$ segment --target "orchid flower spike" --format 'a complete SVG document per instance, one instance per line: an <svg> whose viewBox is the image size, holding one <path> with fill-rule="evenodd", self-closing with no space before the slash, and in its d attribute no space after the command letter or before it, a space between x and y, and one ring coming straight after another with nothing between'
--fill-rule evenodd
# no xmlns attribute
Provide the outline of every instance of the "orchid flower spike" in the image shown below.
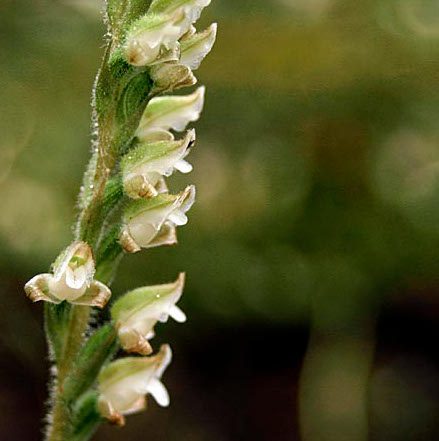
<svg viewBox="0 0 439 441"><path fill-rule="evenodd" d="M144 199L134 200L127 207L124 216L124 225L121 232L120 243L125 250L131 253L139 251L142 248L149 248L176 243L175 227L185 225L188 219L185 213L190 209L195 200L195 186L188 186L184 191L176 195L163 193L149 199Z"/></svg>
<svg viewBox="0 0 439 441"><path fill-rule="evenodd" d="M111 295L110 289L102 283L93 279L95 268L95 264L90 246L84 242L79 241L71 244L59 257L54 265L54 274L41 274L34 277L25 285L25 291L28 297L34 302L41 301L45 301L58 304L64 301L79 305L83 305L96 306L102 308L104 307Z"/></svg>
<svg viewBox="0 0 439 441"><path fill-rule="evenodd" d="M153 98L148 104L140 121L136 136L141 140L157 139L158 134L171 140L173 136L169 131L170 129L180 132L184 130L190 122L198 121L204 104L205 89L202 85L194 93L184 96L165 96Z"/></svg>
<svg viewBox="0 0 439 441"><path fill-rule="evenodd" d="M157 184L162 176L170 176L175 169L185 174L192 171L192 166L184 159L189 153L191 148L195 142L195 130L189 130L185 138L176 141L172 140L140 143L137 147L130 151L122 160L121 165L124 188L126 194L133 198L153 197L158 194Z"/></svg>
<svg viewBox="0 0 439 441"><path fill-rule="evenodd" d="M147 357L128 357L117 360L109 364L101 370L98 379L98 388L99 392L98 407L100 414L111 422L121 426L125 424L124 415L129 415L143 410L146 406L146 395L150 394L154 397L158 404L165 407L169 405L169 396L167 390L160 380L172 357L171 348L167 345L163 345L155 356Z"/></svg>
<svg viewBox="0 0 439 441"><path fill-rule="evenodd" d="M176 304L180 298L183 291L185 276L182 272L174 283L147 287L142 287L129 292L116 301L111 310L112 317L116 324L121 345L125 351L137 353L144 355L150 354L152 350L148 340L154 336L154 327L157 322L166 322L170 316L176 321L181 323L185 321L186 317L182 310Z"/></svg>

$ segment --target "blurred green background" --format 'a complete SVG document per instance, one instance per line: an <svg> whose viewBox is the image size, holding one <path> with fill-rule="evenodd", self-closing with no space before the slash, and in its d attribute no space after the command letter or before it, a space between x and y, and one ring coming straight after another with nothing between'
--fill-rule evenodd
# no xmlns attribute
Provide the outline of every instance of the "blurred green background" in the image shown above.
<svg viewBox="0 0 439 441"><path fill-rule="evenodd" d="M96 441L131 440L177 441L433 441L439 439L439 360L437 352L439 293L439 1L433 0L217 0L205 11L200 27L218 20L220 29L216 48L198 72L199 83L208 86L204 116L197 125L198 143L191 156L193 175L172 177L171 188L178 189L190 181L197 185L199 197L188 226L179 230L180 246L126 257L113 290L120 293L143 284L169 282L184 269L189 280L181 305L191 319L183 326L172 323L159 327L157 341L169 341L174 349L174 362L164 378L171 392L172 407L160 410L152 401L148 412L129 418L127 428L101 427ZM34 274L46 271L60 249L70 242L77 193L89 154L90 91L102 52L101 2L94 0L0 0L0 307L0 438L6 441L39 440L44 416L48 365L42 328L42 306L28 303L21 286Z"/></svg>

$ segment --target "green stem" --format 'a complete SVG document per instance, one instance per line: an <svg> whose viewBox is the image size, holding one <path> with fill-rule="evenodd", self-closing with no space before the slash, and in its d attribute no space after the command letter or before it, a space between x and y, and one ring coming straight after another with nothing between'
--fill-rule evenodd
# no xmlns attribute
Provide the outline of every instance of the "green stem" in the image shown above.
<svg viewBox="0 0 439 441"><path fill-rule="evenodd" d="M83 342L84 334L87 329L90 315L90 307L84 306L72 306L70 313L68 326L63 346L61 355L57 361L57 372L52 392L53 406L50 422L46 436L46 441L66 441L71 428L71 418L69 404L64 397L64 382L69 371L74 362Z"/></svg>

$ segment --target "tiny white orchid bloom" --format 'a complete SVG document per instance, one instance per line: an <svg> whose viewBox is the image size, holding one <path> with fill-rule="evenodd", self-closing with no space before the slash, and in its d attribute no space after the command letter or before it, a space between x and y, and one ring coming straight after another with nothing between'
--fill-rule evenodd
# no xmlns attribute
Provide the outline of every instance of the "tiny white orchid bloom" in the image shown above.
<svg viewBox="0 0 439 441"><path fill-rule="evenodd" d="M104 307L111 295L110 289L101 282L93 280L95 269L95 265L91 248L87 243L78 241L71 244L60 256L55 263L54 268L54 274L41 274L34 277L25 285L25 291L28 297L34 302L41 301L45 301L58 304L64 301L79 305L87 305L91 306Z"/></svg>
<svg viewBox="0 0 439 441"><path fill-rule="evenodd" d="M211 50L215 42L217 33L217 24L215 23L208 28L200 33L188 34L180 41L180 63L194 70L198 69L201 63Z"/></svg>
<svg viewBox="0 0 439 441"><path fill-rule="evenodd" d="M189 123L198 120L204 105L205 88L201 86L194 93L184 96L166 96L154 98L148 104L140 121L136 134L139 139L147 139L150 134L159 131L168 131L172 129L176 131L183 131Z"/></svg>
<svg viewBox="0 0 439 441"><path fill-rule="evenodd" d="M116 324L121 345L125 351L137 353L144 355L150 354L152 350L148 340L154 336L154 327L157 322L166 322L170 316L176 321L181 323L185 321L186 317L184 313L176 304L179 300L182 294L184 285L185 276L182 272L174 283L138 288L129 292L116 301L111 311L112 317Z"/></svg>
<svg viewBox="0 0 439 441"><path fill-rule="evenodd" d="M149 248L167 244L175 243L176 239L175 234L175 227L185 225L188 219L185 213L190 209L195 200L195 186L188 186L184 191L177 195L172 195L164 193L149 199L145 199L133 200L126 210L124 216L124 226L121 233L120 242L123 248L128 252L136 252L143 248Z"/></svg>
<svg viewBox="0 0 439 441"><path fill-rule="evenodd" d="M158 194L157 184L162 176L170 176L176 170L186 174L192 171L192 166L184 159L189 153L195 141L195 130L189 130L185 138L175 141L167 141L143 142L125 155L121 162L122 175L125 193L134 198L153 197Z"/></svg>
<svg viewBox="0 0 439 441"><path fill-rule="evenodd" d="M188 31L190 27L199 17L203 8L209 4L211 0L199 0L183 1L179 0L169 1L156 0L158 1L153 1L146 15L133 23L127 34L125 45L125 52L127 61L131 64L137 66L144 66L153 64L162 61L178 60L178 39L184 35Z"/></svg>
<svg viewBox="0 0 439 441"><path fill-rule="evenodd" d="M126 357L110 363L101 370L98 379L99 398L97 407L101 415L113 423L122 426L126 423L124 416L139 412L146 408L146 395L151 394L160 406L167 407L170 401L168 392L160 380L165 370L172 358L172 353L169 345L163 345L158 354L150 357Z"/></svg>
<svg viewBox="0 0 439 441"><path fill-rule="evenodd" d="M181 31L180 37L189 30L192 24L196 22L199 18L203 9L211 3L211 0L153 0L149 9L149 13L158 14L171 14L179 11L182 13L182 17L178 23L179 24Z"/></svg>
<svg viewBox="0 0 439 441"><path fill-rule="evenodd" d="M181 35L181 27L176 23L182 20L184 12L176 10L171 14L148 14L135 22L128 31L124 48L126 60L131 64L135 66L146 66L154 63L160 58L167 61L174 59L178 60L177 42Z"/></svg>

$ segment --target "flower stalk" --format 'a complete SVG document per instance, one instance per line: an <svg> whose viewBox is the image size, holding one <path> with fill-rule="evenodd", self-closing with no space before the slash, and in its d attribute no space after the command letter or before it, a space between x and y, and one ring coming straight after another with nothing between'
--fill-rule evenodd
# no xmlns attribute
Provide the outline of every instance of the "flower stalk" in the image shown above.
<svg viewBox="0 0 439 441"><path fill-rule="evenodd" d="M145 408L147 395L152 395L161 406L169 405L169 395L160 379L171 359L171 348L166 344L155 354L151 343L157 322L166 322L169 316L180 322L186 321L186 316L176 304L182 295L185 277L182 273L174 283L139 288L120 296L111 306L111 318L96 320L97 311L105 308L114 296L110 289L119 261L124 255L153 247L175 244L177 240L177 228L188 222L187 212L195 201L195 188L191 185L179 193L170 195L165 180L175 172L189 173L193 166L186 160L195 142L195 132L192 128L182 136L175 133L185 131L188 125L198 119L204 103L204 86L185 96L168 95L175 90L194 85L197 81L193 73L211 49L216 38L216 24L198 34L193 26L210 0L106 0L107 39L104 56L94 85L92 97L92 155L84 177L79 198L79 212L72 243L55 260L50 272L37 275L26 284L25 291L31 302L45 302L45 329L54 375L51 391L51 404L47 420L46 441L88 441L99 424L105 420L120 425L125 424L125 416ZM120 349L133 355L111 361ZM104 323L92 329L92 322Z"/></svg>

